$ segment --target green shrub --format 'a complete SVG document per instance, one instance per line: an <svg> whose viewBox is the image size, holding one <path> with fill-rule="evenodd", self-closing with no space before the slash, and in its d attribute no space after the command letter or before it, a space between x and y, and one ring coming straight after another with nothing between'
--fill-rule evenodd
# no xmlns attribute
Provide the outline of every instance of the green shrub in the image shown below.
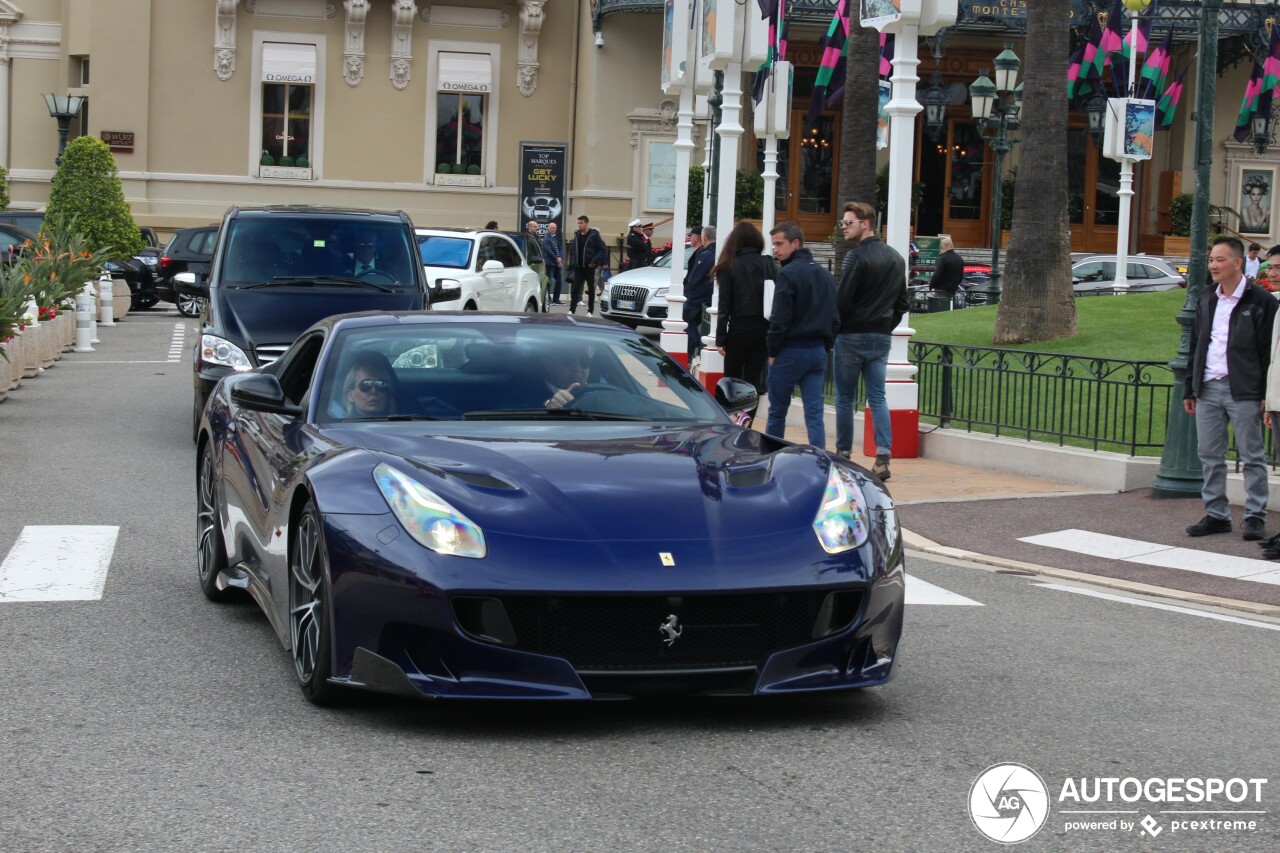
<svg viewBox="0 0 1280 853"><path fill-rule="evenodd" d="M451 164L447 163L439 163L436 168L436 173L441 174L449 174L451 170Z"/></svg>
<svg viewBox="0 0 1280 853"><path fill-rule="evenodd" d="M93 252L107 250L111 259L126 258L143 249L143 240L126 201L114 158L104 141L90 136L80 136L68 144L52 182L49 201L46 210L46 220L74 223L74 229L85 236L87 250Z"/></svg>
<svg viewBox="0 0 1280 853"><path fill-rule="evenodd" d="M1189 237L1191 232L1192 209L1195 196L1189 192L1178 196L1171 201L1169 209L1170 231L1170 236Z"/></svg>
<svg viewBox="0 0 1280 853"><path fill-rule="evenodd" d="M453 164L450 170L452 174L465 174L465 164L458 164Z"/></svg>
<svg viewBox="0 0 1280 853"><path fill-rule="evenodd" d="M275 166L275 161L272 155L267 150L263 150L260 159L260 165L265 166Z"/></svg>
<svg viewBox="0 0 1280 853"><path fill-rule="evenodd" d="M0 210L8 210L10 201L7 182L7 171L2 167L0 167Z"/></svg>
<svg viewBox="0 0 1280 853"><path fill-rule="evenodd" d="M757 219L762 217L763 208L764 180L762 174L742 169L738 169L736 176L735 210L734 215L735 220L742 219Z"/></svg>
<svg viewBox="0 0 1280 853"><path fill-rule="evenodd" d="M278 160L277 165L284 167L294 167L294 157L287 155L282 155Z"/></svg>
<svg viewBox="0 0 1280 853"><path fill-rule="evenodd" d="M689 172L689 179L688 198L686 214L687 218L687 225L692 226L703 224L703 197L705 193L705 177L704 168L700 166L691 166Z"/></svg>
<svg viewBox="0 0 1280 853"><path fill-rule="evenodd" d="M482 172L480 166L476 164L468 165L466 170L468 175L478 175Z"/></svg>
<svg viewBox="0 0 1280 853"><path fill-rule="evenodd" d="M301 155L295 158L294 163L295 167L300 168L309 168L309 159L305 155Z"/></svg>

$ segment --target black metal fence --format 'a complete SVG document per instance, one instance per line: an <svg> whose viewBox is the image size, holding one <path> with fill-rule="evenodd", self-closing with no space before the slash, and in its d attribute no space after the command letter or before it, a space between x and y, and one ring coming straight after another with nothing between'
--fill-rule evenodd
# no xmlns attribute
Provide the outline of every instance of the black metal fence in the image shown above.
<svg viewBox="0 0 1280 853"><path fill-rule="evenodd" d="M942 344L914 340L909 346L909 359L918 367L919 407L922 418L937 421L941 426L1136 455L1150 455L1162 449L1173 390L1173 372L1165 362L1116 360L1065 354ZM826 394L834 398L834 371L828 367Z"/></svg>

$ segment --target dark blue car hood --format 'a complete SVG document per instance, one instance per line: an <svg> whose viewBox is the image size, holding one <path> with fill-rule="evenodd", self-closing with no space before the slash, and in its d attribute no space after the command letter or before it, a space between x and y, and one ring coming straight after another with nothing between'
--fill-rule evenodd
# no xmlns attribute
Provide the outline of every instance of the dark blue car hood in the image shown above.
<svg viewBox="0 0 1280 853"><path fill-rule="evenodd" d="M218 287L211 289L213 332L250 348L263 345L291 344L304 331L319 320L338 314L367 311L395 311L420 310L425 306L422 294L415 286L387 294L373 289L317 286L255 289Z"/></svg>
<svg viewBox="0 0 1280 853"><path fill-rule="evenodd" d="M777 445L758 433L729 425L704 425L680 430L607 426L560 427L553 438L491 437L479 431L467 437L437 437L391 424L355 430L325 430L326 436L341 445L360 445L410 473L490 533L554 539L662 541L770 536L811 525L821 502L831 463L826 454L808 447L788 447L771 453ZM566 432L582 434L565 441Z"/></svg>

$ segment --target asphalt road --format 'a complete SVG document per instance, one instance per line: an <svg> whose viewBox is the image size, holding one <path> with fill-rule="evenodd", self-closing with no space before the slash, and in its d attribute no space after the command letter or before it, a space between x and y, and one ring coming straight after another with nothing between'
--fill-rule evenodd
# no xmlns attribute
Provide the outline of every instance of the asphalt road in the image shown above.
<svg viewBox="0 0 1280 853"><path fill-rule="evenodd" d="M969 789L981 771L998 762L1024 763L1046 780L1052 804L1044 829L1019 847L1031 850L1280 850L1280 724L1274 666L1280 658L1280 629L1258 620L1227 621L1047 588L1038 579L919 559L909 561L911 575L978 602L981 606L909 605L897 676L888 686L857 693L778 700L662 701L616 704L427 704L369 695L335 711L310 707L293 683L290 661L254 604L212 605L197 590L193 552L194 474L189 353L196 324L155 310L102 331L97 353L69 356L0 405L0 560L27 525L117 525L120 529L101 601L0 603L0 851L400 851L718 851L993 850L968 816ZM1266 777L1261 803L1063 805L1057 795L1067 777ZM1167 811L1211 808L1260 810L1255 831L1173 831ZM1069 808L1128 810L1124 820L1158 819L1159 836L1105 829L1065 831ZM183 359L168 361L176 323L187 326Z"/></svg>

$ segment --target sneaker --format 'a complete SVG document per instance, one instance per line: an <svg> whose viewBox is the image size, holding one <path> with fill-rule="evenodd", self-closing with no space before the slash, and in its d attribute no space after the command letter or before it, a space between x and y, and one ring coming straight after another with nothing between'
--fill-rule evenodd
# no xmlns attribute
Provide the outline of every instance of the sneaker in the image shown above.
<svg viewBox="0 0 1280 853"><path fill-rule="evenodd" d="M1255 541L1262 540L1265 535L1265 522L1263 518L1257 517L1248 517L1243 520L1242 528L1243 532L1242 537L1245 541Z"/></svg>
<svg viewBox="0 0 1280 853"><path fill-rule="evenodd" d="M891 476L889 468L890 456L886 454L877 455L873 466L871 470L873 474L883 481L887 481Z"/></svg>
<svg viewBox="0 0 1280 853"><path fill-rule="evenodd" d="M851 451L837 451L837 456L846 460L851 460Z"/></svg>
<svg viewBox="0 0 1280 853"><path fill-rule="evenodd" d="M1270 560L1280 559L1280 547L1268 547L1262 551L1262 558Z"/></svg>
<svg viewBox="0 0 1280 853"><path fill-rule="evenodd" d="M1263 548L1269 548L1273 547L1280 548L1280 533L1271 537L1263 539L1257 542L1258 547Z"/></svg>
<svg viewBox="0 0 1280 853"><path fill-rule="evenodd" d="M1214 517L1206 514L1198 523L1186 527L1187 534L1193 537L1222 533L1232 532L1232 524L1229 518L1223 519Z"/></svg>

